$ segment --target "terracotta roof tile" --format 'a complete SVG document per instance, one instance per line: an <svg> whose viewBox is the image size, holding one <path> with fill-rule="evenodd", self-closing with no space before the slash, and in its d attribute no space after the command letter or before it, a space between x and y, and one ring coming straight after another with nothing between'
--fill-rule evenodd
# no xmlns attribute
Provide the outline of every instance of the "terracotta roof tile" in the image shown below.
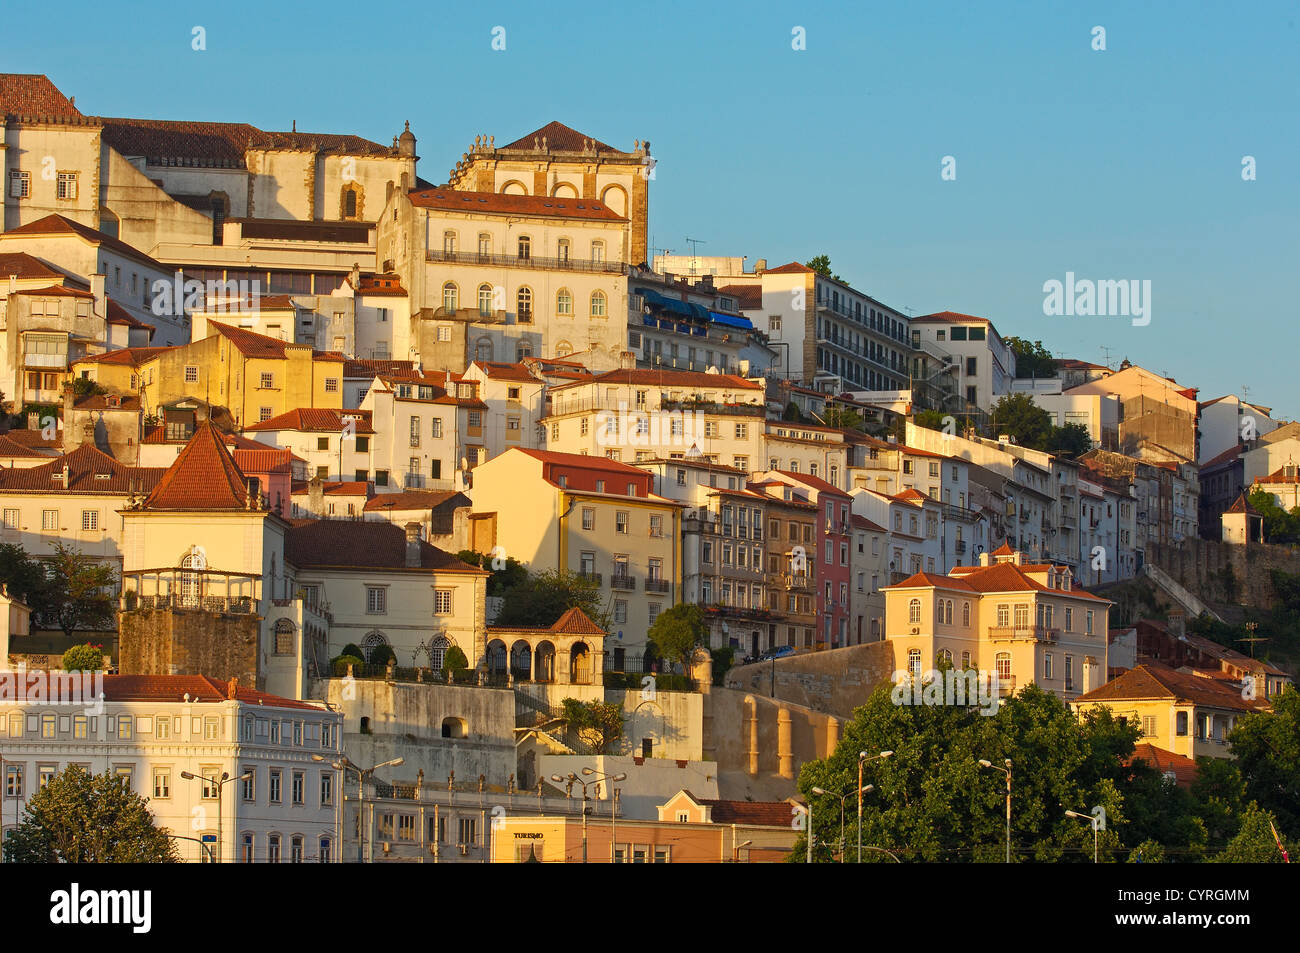
<svg viewBox="0 0 1300 953"><path fill-rule="evenodd" d="M248 494L244 475L235 464L221 434L210 421L205 421L182 450L147 499L146 504L149 509L183 510L236 510L245 508Z"/></svg>
<svg viewBox="0 0 1300 953"><path fill-rule="evenodd" d="M606 635L605 631L601 628L586 615L581 608L575 606L569 609L550 627L550 631L567 634L575 634Z"/></svg>
<svg viewBox="0 0 1300 953"><path fill-rule="evenodd" d="M0 469L0 492L76 493L125 495L133 490L144 492L154 487L164 475L162 468L127 467L90 444L84 444L70 452L50 459L49 463L29 468ZM69 478L65 487L62 477L65 464L69 472ZM7 435L12 438L15 431Z"/></svg>
<svg viewBox="0 0 1300 953"><path fill-rule="evenodd" d="M408 197L415 207L479 214L488 213L605 221L619 223L627 221L598 200L591 199L517 195L488 192L461 191L449 188L438 188L408 193Z"/></svg>
<svg viewBox="0 0 1300 953"><path fill-rule="evenodd" d="M51 267L41 260L24 252L13 253L0 253L0 279L6 279L12 276L22 279L42 279L67 280L67 275Z"/></svg>
<svg viewBox="0 0 1300 953"><path fill-rule="evenodd" d="M585 135L558 121L553 121L540 128L500 148L502 150L516 150L531 151L542 148L542 139L546 140L546 149L551 152L583 152L588 142L592 144L597 152L610 152L619 153L620 150Z"/></svg>
<svg viewBox="0 0 1300 953"><path fill-rule="evenodd" d="M373 379L381 373L393 373L413 372L414 362L407 360L346 359L344 367L343 376L347 378Z"/></svg>
<svg viewBox="0 0 1300 953"><path fill-rule="evenodd" d="M417 510L430 510L456 497L462 497L466 506L470 505L469 498L457 491L406 490L402 492L379 494L368 500L364 508L365 512L379 512Z"/></svg>
<svg viewBox="0 0 1300 953"><path fill-rule="evenodd" d="M372 412L367 410L341 410L322 408L297 408L263 421L243 427L245 432L288 430L310 432L321 432L340 433L351 423L354 434L375 434L372 422Z"/></svg>
<svg viewBox="0 0 1300 953"><path fill-rule="evenodd" d="M70 118L80 117L82 113L74 105L44 74L21 74L5 73L0 75L0 115Z"/></svg>
<svg viewBox="0 0 1300 953"><path fill-rule="evenodd" d="M788 828L792 811L791 804L785 801L769 802L711 799L699 799L697 803L709 806L711 821L716 824L733 824Z"/></svg>
<svg viewBox="0 0 1300 953"><path fill-rule="evenodd" d="M184 701L186 694L193 703L217 703L230 700L231 684L205 675L103 675L103 690L106 701ZM234 689L235 700L246 704L302 710L323 711L322 706L279 696L236 685Z"/></svg>
<svg viewBox="0 0 1300 953"><path fill-rule="evenodd" d="M814 270L803 264L796 262L791 262L784 265L773 268L766 269L763 274L791 274L796 273L815 274Z"/></svg>
<svg viewBox="0 0 1300 953"><path fill-rule="evenodd" d="M92 244L105 246L120 254L151 266L166 273L169 269L156 260L123 241L58 214L52 214L9 230L3 233L5 237L35 235L75 235Z"/></svg>
<svg viewBox="0 0 1300 953"><path fill-rule="evenodd" d="M1198 769L1195 760L1166 750L1147 743L1142 743L1135 746L1133 753L1125 763L1130 764L1138 760L1144 761L1151 767L1162 774L1172 774L1176 783L1182 787L1189 787L1196 778Z"/></svg>
<svg viewBox="0 0 1300 953"><path fill-rule="evenodd" d="M1244 700L1240 690L1210 678L1181 672L1153 663L1145 663L1137 666L1119 677L1075 699L1075 703L1092 702L1125 701L1147 699L1166 699L1177 702L1244 712L1258 711L1267 708L1267 702L1261 699Z"/></svg>
<svg viewBox="0 0 1300 953"><path fill-rule="evenodd" d="M292 524L285 541L285 559L300 569L357 568L395 570L408 570L406 563L406 537L404 529L386 521L335 520L327 519L300 519L288 521ZM448 553L420 539L420 566L409 570L486 574L481 570L464 563Z"/></svg>

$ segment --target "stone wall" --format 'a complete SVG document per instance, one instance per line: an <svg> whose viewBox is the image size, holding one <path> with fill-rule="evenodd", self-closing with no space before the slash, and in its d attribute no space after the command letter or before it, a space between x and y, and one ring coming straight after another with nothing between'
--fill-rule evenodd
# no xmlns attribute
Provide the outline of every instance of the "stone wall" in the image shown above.
<svg viewBox="0 0 1300 953"><path fill-rule="evenodd" d="M854 709L864 703L877 685L889 681L896 668L892 643L877 642L820 652L800 654L771 661L732 668L725 675L725 685L729 688L776 698L844 719L851 718Z"/></svg>
<svg viewBox="0 0 1300 953"><path fill-rule="evenodd" d="M1271 570L1276 569L1292 574L1300 574L1300 552L1289 547L1260 544L1239 545L1192 537L1175 546L1148 542L1144 557L1200 598L1213 602L1230 602L1266 608L1274 607L1277 598L1272 586ZM1236 581L1236 592L1231 599L1225 588L1225 570L1230 568Z"/></svg>
<svg viewBox="0 0 1300 953"><path fill-rule="evenodd" d="M176 674L205 675L224 682L236 676L243 685L262 687L258 662L260 616L177 610L133 610L119 612L119 671L123 674L161 675Z"/></svg>

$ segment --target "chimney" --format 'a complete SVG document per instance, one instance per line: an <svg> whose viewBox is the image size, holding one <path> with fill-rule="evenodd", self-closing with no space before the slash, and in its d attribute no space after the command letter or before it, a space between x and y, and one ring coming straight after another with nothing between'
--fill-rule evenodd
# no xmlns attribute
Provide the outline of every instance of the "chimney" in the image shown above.
<svg viewBox="0 0 1300 953"><path fill-rule="evenodd" d="M406 548L405 564L407 568L419 568L422 564L419 534L420 530L420 524L416 522L409 522L405 524Z"/></svg>
<svg viewBox="0 0 1300 953"><path fill-rule="evenodd" d="M309 511L314 515L319 516L324 513L323 490L323 483L319 476L313 476L308 485L308 493L309 497L308 506Z"/></svg>
<svg viewBox="0 0 1300 953"><path fill-rule="evenodd" d="M756 259L754 273L757 275L762 275L767 269L768 261L764 258Z"/></svg>
<svg viewBox="0 0 1300 953"><path fill-rule="evenodd" d="M1171 610L1168 614L1168 618L1167 627L1170 634L1179 639L1185 638L1185 625L1186 617L1184 612L1180 610Z"/></svg>
<svg viewBox="0 0 1300 953"><path fill-rule="evenodd" d="M360 279L360 271L359 264L354 262L351 270L349 274L349 281L355 294L359 289Z"/></svg>

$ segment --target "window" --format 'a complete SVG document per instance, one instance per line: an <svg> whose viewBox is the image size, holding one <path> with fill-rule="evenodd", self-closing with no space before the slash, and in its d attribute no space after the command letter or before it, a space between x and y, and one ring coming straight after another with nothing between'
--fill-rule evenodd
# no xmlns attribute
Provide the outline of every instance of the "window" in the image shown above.
<svg viewBox="0 0 1300 953"><path fill-rule="evenodd" d="M600 263L604 261L605 246L603 241L593 241L591 244L591 259L593 263Z"/></svg>
<svg viewBox="0 0 1300 953"><path fill-rule="evenodd" d="M592 293L590 300L590 316L594 318L607 316L606 307L606 296L604 292L598 290Z"/></svg>
<svg viewBox="0 0 1300 953"><path fill-rule="evenodd" d="M517 319L519 323L532 323L532 290L525 286L520 288L517 293Z"/></svg>
<svg viewBox="0 0 1300 953"><path fill-rule="evenodd" d="M921 621L921 600L915 598L910 600L909 605L909 624L919 624Z"/></svg>
<svg viewBox="0 0 1300 953"><path fill-rule="evenodd" d="M319 842L319 863L331 863L331 840L327 837L322 837Z"/></svg>
<svg viewBox="0 0 1300 953"><path fill-rule="evenodd" d="M256 784L256 768L245 765L241 773L242 779L242 799L247 802L251 802L255 801Z"/></svg>
<svg viewBox="0 0 1300 953"><path fill-rule="evenodd" d="M559 316L573 316L573 299L571 291L566 288L562 288L557 292L556 305L556 314Z"/></svg>
<svg viewBox="0 0 1300 953"><path fill-rule="evenodd" d="M386 614L386 589L382 587L366 587L367 597L367 608L366 610L368 614Z"/></svg>
<svg viewBox="0 0 1300 953"><path fill-rule="evenodd" d="M77 173L69 172L59 172L57 179L57 199L77 199Z"/></svg>
<svg viewBox="0 0 1300 953"><path fill-rule="evenodd" d="M450 614L452 611L452 599L453 591L450 589L435 589L434 610L435 614Z"/></svg>
<svg viewBox="0 0 1300 953"><path fill-rule="evenodd" d="M98 530L99 526L99 513L95 510L84 510L82 513L82 531L91 531Z"/></svg>
<svg viewBox="0 0 1300 953"><path fill-rule="evenodd" d="M1044 654L1043 667L1043 678L1049 680L1053 678L1053 655L1049 653Z"/></svg>
<svg viewBox="0 0 1300 953"><path fill-rule="evenodd" d="M273 833L268 836L268 854L267 859L268 863L279 863L281 860L281 835Z"/></svg>
<svg viewBox="0 0 1300 953"><path fill-rule="evenodd" d="M25 198L30 196L30 173L25 171L20 171L14 170L10 172L10 183L9 196L15 198Z"/></svg>
<svg viewBox="0 0 1300 953"><path fill-rule="evenodd" d="M6 508L3 512L3 527L6 529L17 529L19 525L20 513L18 509L14 508Z"/></svg>
<svg viewBox="0 0 1300 953"><path fill-rule="evenodd" d="M525 261L530 259L531 251L531 238L528 236L520 236L517 241L517 256L520 261Z"/></svg>
<svg viewBox="0 0 1300 953"><path fill-rule="evenodd" d="M458 286L453 282L449 282L444 283L442 290L443 304L444 311L449 314L453 314L458 308ZM439 331L443 330L440 326Z"/></svg>
<svg viewBox="0 0 1300 953"><path fill-rule="evenodd" d="M264 422L271 419L273 415L273 409L268 406L259 407L259 422Z"/></svg>
<svg viewBox="0 0 1300 953"><path fill-rule="evenodd" d="M134 725L132 716L126 715L122 715L117 720L116 736L118 740L131 740L133 737L133 729ZM45 737L53 737L52 729L50 735L42 735ZM51 730L53 726L51 723Z"/></svg>
<svg viewBox="0 0 1300 953"><path fill-rule="evenodd" d="M1157 720L1155 715L1144 715L1142 718L1142 737L1154 737L1157 733Z"/></svg>
<svg viewBox="0 0 1300 953"><path fill-rule="evenodd" d="M184 372L184 379L186 383L197 383L199 379L199 370L197 366L190 365L185 367Z"/></svg>
<svg viewBox="0 0 1300 953"><path fill-rule="evenodd" d="M628 534L629 520L629 514L625 511L618 511L616 514L616 533L625 535Z"/></svg>
<svg viewBox="0 0 1300 953"><path fill-rule="evenodd" d="M45 714L41 716L41 737L44 739L54 739L56 736L57 720L55 714ZM129 738L129 732L127 737Z"/></svg>
<svg viewBox="0 0 1300 953"><path fill-rule="evenodd" d="M5 796L23 798L23 779L24 765L18 764L6 764L5 783Z"/></svg>
<svg viewBox="0 0 1300 953"><path fill-rule="evenodd" d="M269 389L273 387L273 383L274 377L272 373L266 372L262 372L260 375L260 380L259 387L263 389Z"/></svg>
<svg viewBox="0 0 1300 953"><path fill-rule="evenodd" d="M291 840L291 863L302 863L304 859L304 839L302 835L294 835Z"/></svg>
<svg viewBox="0 0 1300 953"><path fill-rule="evenodd" d="M656 538L662 537L663 533L662 521L663 519L661 515L651 515L649 519L650 528L649 532L651 537Z"/></svg>
<svg viewBox="0 0 1300 953"><path fill-rule="evenodd" d="M46 531L59 530L59 525L58 510L42 510L42 529Z"/></svg>
<svg viewBox="0 0 1300 953"><path fill-rule="evenodd" d="M488 316L493 313L494 295L492 285L485 283L478 287L478 299L479 311L481 316Z"/></svg>
<svg viewBox="0 0 1300 953"><path fill-rule="evenodd" d="M451 256L455 256L457 245L457 236L455 231L444 231L444 254Z"/></svg>
<svg viewBox="0 0 1300 953"><path fill-rule="evenodd" d="M202 800L215 800L219 797L221 769L217 766L210 765L200 767L199 774L201 781L200 787Z"/></svg>
<svg viewBox="0 0 1300 953"><path fill-rule="evenodd" d="M458 819L458 844L471 845L476 844L477 823L477 819L472 817L463 817Z"/></svg>
<svg viewBox="0 0 1300 953"><path fill-rule="evenodd" d="M292 773L291 790L292 803L296 805L301 805L305 804L305 774L299 770Z"/></svg>
<svg viewBox="0 0 1300 953"><path fill-rule="evenodd" d="M170 768L154 768L154 778L153 797L157 799L165 799L170 797Z"/></svg>
<svg viewBox="0 0 1300 953"><path fill-rule="evenodd" d="M595 525L595 508L582 508L582 526L583 530L593 530Z"/></svg>
<svg viewBox="0 0 1300 953"><path fill-rule="evenodd" d="M270 803L275 804L281 803L281 792L282 770L277 768L269 769L269 799Z"/></svg>

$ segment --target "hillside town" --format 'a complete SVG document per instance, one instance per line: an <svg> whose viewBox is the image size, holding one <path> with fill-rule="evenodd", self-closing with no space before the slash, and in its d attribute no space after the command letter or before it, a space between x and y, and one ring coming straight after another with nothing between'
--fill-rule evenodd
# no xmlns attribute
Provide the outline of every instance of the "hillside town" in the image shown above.
<svg viewBox="0 0 1300 953"><path fill-rule="evenodd" d="M650 244L654 158L648 139L612 145L560 122L477 134L446 174L424 164L409 121L386 142L229 122L88 116L46 75L0 73L0 680L0 765L6 861L26 856L32 803L76 768L146 802L171 858L195 863L678 863L1117 860L1281 859L1300 839L1294 776L1278 791L1263 736L1300 730L1294 678L1300 650L1300 425L1247 395L1212 393L1120 356L1110 364L1052 353L1050 320L1033 340L1010 333L1023 319L950 310L914 315L840 279L815 241L797 261L768 260L760 247L681 256ZM1048 784L1015 746L1025 724L1050 720L1083 754ZM968 823L910 814L930 784L948 784ZM1078 795L1029 814L1019 786ZM1237 791L1215 823L1210 792Z"/></svg>

